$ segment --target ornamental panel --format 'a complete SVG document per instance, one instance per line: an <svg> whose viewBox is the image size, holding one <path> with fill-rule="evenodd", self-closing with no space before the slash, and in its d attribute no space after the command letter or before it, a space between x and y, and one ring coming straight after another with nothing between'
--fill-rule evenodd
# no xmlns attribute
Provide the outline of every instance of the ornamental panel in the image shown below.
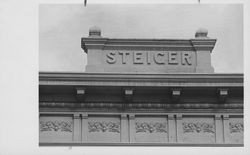
<svg viewBox="0 0 250 155"><path fill-rule="evenodd" d="M192 132L195 133L215 133L215 129L214 124L203 122L188 123L184 122L183 125L183 132L186 133Z"/></svg>
<svg viewBox="0 0 250 155"><path fill-rule="evenodd" d="M167 120L167 116L136 116L135 119L135 138L136 142L168 142L168 129Z"/></svg>
<svg viewBox="0 0 250 155"><path fill-rule="evenodd" d="M121 126L120 116L103 116L101 115L97 116L93 115L88 117L88 121L87 126L88 126L87 135L88 142L103 142L107 143L112 142L120 142Z"/></svg>
<svg viewBox="0 0 250 155"><path fill-rule="evenodd" d="M183 117L183 119L177 121L183 121L180 123L179 130L182 131L178 134L180 134L181 141L187 143L215 143L215 125L214 118L209 116L185 116L187 117Z"/></svg>
<svg viewBox="0 0 250 155"><path fill-rule="evenodd" d="M243 117L241 116L231 116L229 119L229 139L230 143L243 143L244 131Z"/></svg>
<svg viewBox="0 0 250 155"><path fill-rule="evenodd" d="M54 116L48 115L42 115L40 116L39 125L39 138L40 142L72 142L73 130L73 120L72 116L60 116L52 115Z"/></svg>
<svg viewBox="0 0 250 155"><path fill-rule="evenodd" d="M118 122L114 122L108 121L110 122L104 121L100 122L94 121L92 122L88 122L88 126L89 132L113 132L120 133L120 123Z"/></svg>

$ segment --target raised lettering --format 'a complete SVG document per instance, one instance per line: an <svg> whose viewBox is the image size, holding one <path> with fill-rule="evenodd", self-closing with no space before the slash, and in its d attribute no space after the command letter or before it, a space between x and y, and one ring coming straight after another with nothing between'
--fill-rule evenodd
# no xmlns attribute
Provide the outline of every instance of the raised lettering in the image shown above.
<svg viewBox="0 0 250 155"><path fill-rule="evenodd" d="M178 64L177 57L177 52L169 52L168 55L169 60L169 64Z"/></svg>
<svg viewBox="0 0 250 155"><path fill-rule="evenodd" d="M187 65L185 64L192 65L191 60L191 54L187 52L182 52L182 65Z"/></svg>
<svg viewBox="0 0 250 155"><path fill-rule="evenodd" d="M133 55L133 60L134 64L143 64L142 56L142 52L134 52Z"/></svg>
<svg viewBox="0 0 250 155"><path fill-rule="evenodd" d="M108 62L106 63L113 64L116 62L115 56L115 52L110 52L106 54L106 55L108 59L106 61Z"/></svg>
<svg viewBox="0 0 250 155"><path fill-rule="evenodd" d="M156 64L165 64L164 59L164 53L162 52L158 52L154 54L154 59Z"/></svg>
<svg viewBox="0 0 250 155"><path fill-rule="evenodd" d="M146 56L147 56L146 60L147 58L147 64L151 64L151 58L152 56L150 52L147 52Z"/></svg>
<svg viewBox="0 0 250 155"><path fill-rule="evenodd" d="M129 53L124 51L120 51L122 52L118 52L120 53L118 54L122 56L122 64L126 64L127 62L127 55L129 55Z"/></svg>
<svg viewBox="0 0 250 155"><path fill-rule="evenodd" d="M177 51L153 51L155 52L149 51L144 51L146 52L138 51L128 51L125 50L121 51L110 51L106 53L106 59L105 61L109 64L114 64L119 62L119 64L126 64L130 63L135 64L143 64L154 65L152 64L161 65L167 64L172 65L179 65L177 64L186 65L192 65L192 53L191 53L187 51L175 52ZM131 60L130 60L132 57L132 63Z"/></svg>

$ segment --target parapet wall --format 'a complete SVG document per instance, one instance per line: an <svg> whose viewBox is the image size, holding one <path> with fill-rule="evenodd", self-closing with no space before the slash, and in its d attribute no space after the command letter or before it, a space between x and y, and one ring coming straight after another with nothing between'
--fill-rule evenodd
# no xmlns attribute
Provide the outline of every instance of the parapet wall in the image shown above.
<svg viewBox="0 0 250 155"><path fill-rule="evenodd" d="M109 73L155 73L153 74L162 73L212 73L215 71L211 65L211 53L216 43L216 39L211 39L207 37L207 31L197 31L195 39L115 39L105 38L101 37L101 31L94 32L98 30L90 30L90 36L86 38L82 38L82 47L87 54L88 60L86 68L86 72Z"/></svg>

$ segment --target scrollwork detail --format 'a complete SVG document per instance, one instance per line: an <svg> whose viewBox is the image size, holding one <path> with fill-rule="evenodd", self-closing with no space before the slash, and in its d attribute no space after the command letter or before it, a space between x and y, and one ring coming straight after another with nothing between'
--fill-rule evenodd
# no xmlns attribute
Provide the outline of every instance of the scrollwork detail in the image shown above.
<svg viewBox="0 0 250 155"><path fill-rule="evenodd" d="M72 121L67 122L65 121L40 121L40 130L41 132L46 131L55 131L68 132L72 132L72 123L73 125Z"/></svg>
<svg viewBox="0 0 250 155"><path fill-rule="evenodd" d="M135 125L136 133L141 132L157 133L167 133L166 124L167 123L151 122L150 123L144 122L136 122Z"/></svg>
<svg viewBox="0 0 250 155"><path fill-rule="evenodd" d="M244 131L244 127L242 123L229 123L230 133L244 132L242 131Z"/></svg>
<svg viewBox="0 0 250 155"><path fill-rule="evenodd" d="M96 122L92 121L94 122L88 122L88 126L89 132L113 132L120 133L120 123L116 122L104 122L106 121L100 122Z"/></svg>
<svg viewBox="0 0 250 155"><path fill-rule="evenodd" d="M199 123L201 122L193 123L185 123L184 121L183 125L183 129L184 133L192 132L201 133L199 132L210 133L215 133L214 125L213 124L205 123Z"/></svg>

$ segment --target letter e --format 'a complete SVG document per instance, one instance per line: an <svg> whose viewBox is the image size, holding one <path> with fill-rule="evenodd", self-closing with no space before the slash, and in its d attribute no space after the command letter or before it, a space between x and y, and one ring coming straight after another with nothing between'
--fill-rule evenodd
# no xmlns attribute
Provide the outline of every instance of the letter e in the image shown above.
<svg viewBox="0 0 250 155"><path fill-rule="evenodd" d="M177 57L177 53L175 52L169 52L169 64L178 64Z"/></svg>

